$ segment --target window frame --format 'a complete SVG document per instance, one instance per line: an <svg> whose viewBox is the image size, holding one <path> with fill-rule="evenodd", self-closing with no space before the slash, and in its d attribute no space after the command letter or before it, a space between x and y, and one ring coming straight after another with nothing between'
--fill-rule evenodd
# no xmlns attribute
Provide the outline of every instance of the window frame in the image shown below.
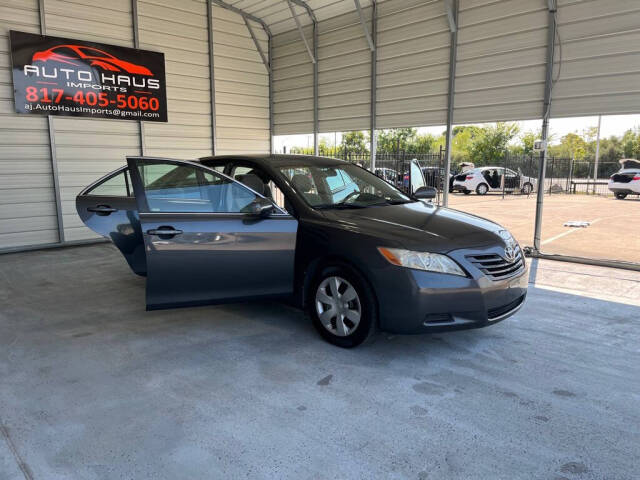
<svg viewBox="0 0 640 480"><path fill-rule="evenodd" d="M128 166L123 166L111 172L100 178L88 186L79 193L79 196L107 197L122 198L135 198L135 194L133 190L133 186L131 180L131 175ZM113 178L121 174L124 174L125 180L125 185L127 196L115 195L91 194L91 192Z"/></svg>
<svg viewBox="0 0 640 480"><path fill-rule="evenodd" d="M204 171L216 177L220 177L252 193L257 197L270 201L274 206L276 210L267 218L278 217L291 217L291 215L282 209L271 200L231 177L225 173L216 170L203 164L185 160L181 160L151 157L127 157L130 166L132 161L136 168L141 164L147 163L158 164L156 163L168 164L176 166L182 166L196 169L198 179L202 176ZM158 215L165 216L169 215L222 216L238 216L245 217L249 216L253 217L252 213L242 212L180 212L182 211L162 212L152 211L149 207L145 188L138 170L136 173L131 175L134 192L134 196L138 202L138 211L146 215ZM135 194L136 189L140 190L143 194L140 198Z"/></svg>

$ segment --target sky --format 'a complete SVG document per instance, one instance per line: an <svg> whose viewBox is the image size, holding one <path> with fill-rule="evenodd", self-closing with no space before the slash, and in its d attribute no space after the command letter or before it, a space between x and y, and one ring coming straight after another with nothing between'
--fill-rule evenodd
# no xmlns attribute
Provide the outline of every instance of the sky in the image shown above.
<svg viewBox="0 0 640 480"><path fill-rule="evenodd" d="M552 118L550 122L551 144L559 142L562 136L574 132L581 133L589 127L597 127L598 121L598 116L590 116L586 117ZM601 138L606 138L613 135L620 136L627 130L631 128L640 127L640 114L632 115L618 115L602 116L601 127ZM313 146L313 135L288 135L275 137L274 142L275 152L282 152L283 146L287 146L287 152L293 146ZM541 128L541 120L518 121L521 132L536 131ZM424 127L417 127L418 133L431 133L438 136L447 128L443 126ZM321 137L326 137L330 145L333 145L334 139L340 144L342 134L338 133L320 134Z"/></svg>

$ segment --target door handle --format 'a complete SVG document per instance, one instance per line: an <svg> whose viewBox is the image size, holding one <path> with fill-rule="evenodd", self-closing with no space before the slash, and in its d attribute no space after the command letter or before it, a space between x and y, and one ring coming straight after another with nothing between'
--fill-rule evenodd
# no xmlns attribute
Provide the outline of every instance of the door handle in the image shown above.
<svg viewBox="0 0 640 480"><path fill-rule="evenodd" d="M89 207L88 206L87 211L95 213L101 216L106 216L111 214L112 213L117 211L118 210L107 205L99 205L95 207Z"/></svg>
<svg viewBox="0 0 640 480"><path fill-rule="evenodd" d="M147 230L147 234L149 235L164 236L173 236L178 235L183 233L183 231L181 230L175 229L172 227L160 227L157 229L153 229Z"/></svg>

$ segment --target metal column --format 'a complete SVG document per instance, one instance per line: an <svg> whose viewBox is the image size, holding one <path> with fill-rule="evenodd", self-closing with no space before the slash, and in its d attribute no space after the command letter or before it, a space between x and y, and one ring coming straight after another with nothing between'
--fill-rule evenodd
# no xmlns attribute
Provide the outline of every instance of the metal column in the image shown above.
<svg viewBox="0 0 640 480"><path fill-rule="evenodd" d="M319 155L319 112L318 114L319 106L318 74L318 30L317 21L313 17L313 45L314 57L316 60L313 65L313 91L314 101L313 105L314 137L314 155Z"/></svg>
<svg viewBox="0 0 640 480"><path fill-rule="evenodd" d="M458 12L459 8L459 4L458 0L448 0L446 4L450 30L450 50L449 73L448 96L447 122L446 145L446 155L443 176L443 206L448 207L449 189L448 190L449 181L448 177L451 167L451 155L452 129L454 109L455 87L455 82L457 55Z"/></svg>
<svg viewBox="0 0 640 480"><path fill-rule="evenodd" d="M60 187L57 160L57 155L55 139L55 130L52 115L47 116L51 162L54 197L56 205L56 211L59 242L61 243L65 243L65 237L62 211ZM46 25L45 4L45 0L39 0L38 2L40 26L41 35L46 35Z"/></svg>
<svg viewBox="0 0 640 480"><path fill-rule="evenodd" d="M371 127L370 132L370 171L375 172L376 157L377 149L376 127L377 105L377 0L372 0L372 25L371 40L373 48L371 50L371 93L370 97L371 105L371 118L370 123Z"/></svg>
<svg viewBox="0 0 640 480"><path fill-rule="evenodd" d="M546 149L546 145L551 108L553 81L554 58L555 54L556 20L556 0L548 0L548 28L547 43L546 70L543 114L542 135L542 140L545 145L541 153L540 160L540 167L538 181L533 251L539 252L541 245L541 232L546 172L546 164L547 160Z"/></svg>
<svg viewBox="0 0 640 480"><path fill-rule="evenodd" d="M134 48L139 49L140 47L139 35L138 14L138 0L131 0L132 10L132 15L133 37ZM140 152L143 157L145 154L145 134L143 120L138 120L139 128Z"/></svg>
<svg viewBox="0 0 640 480"><path fill-rule="evenodd" d="M207 0L207 19L208 41L209 67L210 82L211 122L212 150L212 155L216 155L217 147L216 120L215 70L214 67L214 44L213 21L213 6L211 0Z"/></svg>
<svg viewBox="0 0 640 480"><path fill-rule="evenodd" d="M595 157L594 174L594 181L593 194L595 195L597 192L598 170L599 162L600 143L601 121L602 115L598 115L598 120L597 134L596 147Z"/></svg>
<svg viewBox="0 0 640 480"><path fill-rule="evenodd" d="M222 0L207 0L207 4L209 19L208 27L209 41L210 90L211 94L212 126L213 155L217 153L216 122L214 58L213 17L212 3L213 4L242 16L248 29L250 34L268 72L269 92L269 118L270 152L273 153L273 102L272 79L272 35L268 26L262 19L244 11ZM255 22L261 25L268 38L268 53L266 58L253 31L249 21ZM295 3L300 0L290 0Z"/></svg>
<svg viewBox="0 0 640 480"><path fill-rule="evenodd" d="M270 153L274 154L274 123L273 100L273 51L272 53L273 44L272 37L269 33L268 38L268 60L270 68L269 71L269 76L268 80L269 84L268 92L269 116L269 133Z"/></svg>

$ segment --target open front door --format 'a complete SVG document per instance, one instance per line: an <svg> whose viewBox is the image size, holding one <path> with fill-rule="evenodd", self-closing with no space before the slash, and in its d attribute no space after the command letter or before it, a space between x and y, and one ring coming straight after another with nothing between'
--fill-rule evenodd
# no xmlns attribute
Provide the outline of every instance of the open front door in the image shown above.
<svg viewBox="0 0 640 480"><path fill-rule="evenodd" d="M146 308L151 309L211 303L248 298L286 295L293 292L294 261L297 229L297 220L276 207L269 216L260 216L252 212L257 200L262 202L265 198L243 185L211 169L189 162L159 159L129 158L128 163L137 204L146 253L147 269Z"/></svg>

